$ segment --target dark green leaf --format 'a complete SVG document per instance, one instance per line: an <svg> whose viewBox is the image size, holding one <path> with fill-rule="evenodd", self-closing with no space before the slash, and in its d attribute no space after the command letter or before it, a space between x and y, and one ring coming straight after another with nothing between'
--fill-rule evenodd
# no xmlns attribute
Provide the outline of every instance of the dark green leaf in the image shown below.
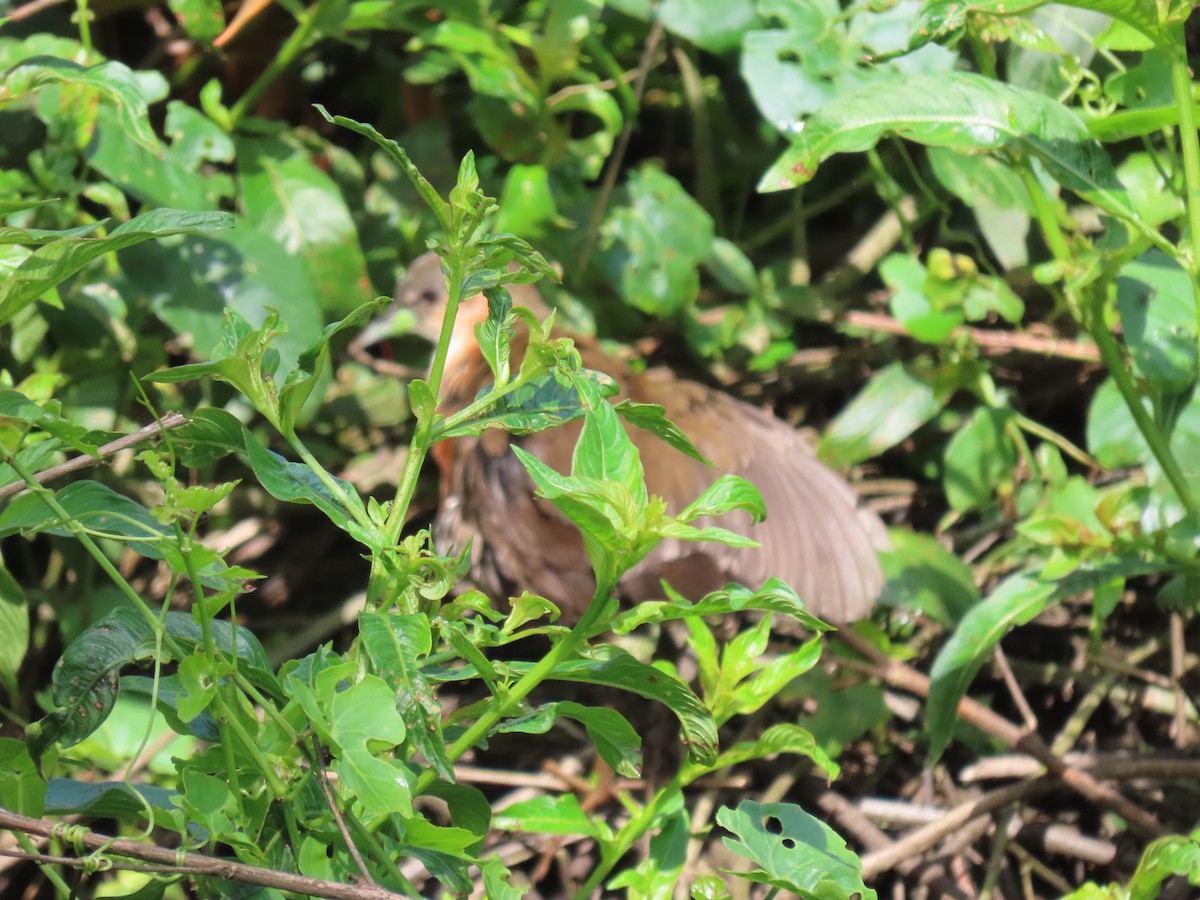
<svg viewBox="0 0 1200 900"><path fill-rule="evenodd" d="M77 744L96 731L109 715L117 699L120 669L136 660L137 647L153 633L150 626L138 613L128 608L119 608L84 632L68 647L54 668L52 694L53 711L28 729L27 740L31 756L38 761L52 743L65 748Z"/></svg>
<svg viewBox="0 0 1200 900"><path fill-rule="evenodd" d="M704 765L711 765L717 756L718 746L716 728L711 716L697 696L682 682L661 670L640 662L624 651L612 646L596 647L593 657L560 663L549 675L549 679L604 685L621 689L663 703L679 718L682 726L683 740L692 758ZM520 663L513 666L519 671L526 670L531 664Z"/></svg>
<svg viewBox="0 0 1200 900"><path fill-rule="evenodd" d="M1011 411L994 407L980 407L946 445L943 467L943 485L949 507L961 513L981 509L994 502L998 493L1011 489L1017 465L1017 449L1006 431L1013 419Z"/></svg>
<svg viewBox="0 0 1200 900"><path fill-rule="evenodd" d="M891 531L892 549L880 553L880 559L887 582L878 603L884 606L903 609L927 615L946 627L957 623L979 599L979 592L969 567L932 537L900 529Z"/></svg>
<svg viewBox="0 0 1200 900"><path fill-rule="evenodd" d="M762 179L760 189L765 191L792 188L811 180L819 164L833 154L868 150L886 135L894 133L919 143L968 151L1003 150L1038 159L1056 181L1102 209L1129 220L1133 218L1132 206L1103 149L1093 140L1081 120L1054 99L967 72L952 72L935 75L906 76L873 83L869 88L845 95L810 118L791 146Z"/></svg>
<svg viewBox="0 0 1200 900"><path fill-rule="evenodd" d="M902 441L919 427L934 418L944 405L950 394L948 387L935 383L931 373L915 374L901 362L895 362L876 372L865 387L834 420L825 434L821 444L821 455L834 464L841 466L852 465L879 454Z"/></svg>
<svg viewBox="0 0 1200 900"><path fill-rule="evenodd" d="M1028 622L1046 608L1053 595L1053 585L1036 580L1024 574L1018 573L1006 579L983 601L968 611L955 631L941 649L931 669L931 683L927 709L927 718L930 738L929 763L935 762L949 743L954 725L957 720L957 707L974 677L995 646L1011 627Z"/></svg>
<svg viewBox="0 0 1200 900"><path fill-rule="evenodd" d="M9 278L0 283L0 324L9 322L20 310L100 256L155 238L178 234L202 234L231 227L235 221L230 214L221 212L190 212L173 209L154 209L116 227L105 238L64 238L41 247L23 261Z"/></svg>

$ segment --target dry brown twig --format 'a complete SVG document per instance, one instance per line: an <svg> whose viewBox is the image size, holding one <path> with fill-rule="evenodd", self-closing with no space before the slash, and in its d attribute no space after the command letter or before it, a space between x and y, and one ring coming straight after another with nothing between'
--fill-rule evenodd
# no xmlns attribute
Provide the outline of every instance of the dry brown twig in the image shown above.
<svg viewBox="0 0 1200 900"><path fill-rule="evenodd" d="M230 860L183 852L100 834L87 830L78 837L79 843L93 850L99 850L109 857L117 856L140 860L170 867L170 871L192 876L201 876L237 881L332 900L395 900L404 896L373 885L350 885L252 866ZM55 836L57 826L53 823L16 814L0 808L0 828L46 838ZM123 868L122 864L114 861L113 868Z"/></svg>
<svg viewBox="0 0 1200 900"><path fill-rule="evenodd" d="M1048 771L1074 790L1095 804L1114 811L1126 819L1132 829L1144 837L1158 838L1168 832L1156 817L1086 772L1068 765L1063 758L1052 753L1039 735L1025 730L968 697L963 697L956 706L959 717L980 730L1000 740L1011 749L1022 751L1037 759ZM849 629L845 629L837 634L848 646L874 664L876 674L885 684L925 697L930 695L930 679L911 667L892 659Z"/></svg>
<svg viewBox="0 0 1200 900"><path fill-rule="evenodd" d="M97 449L97 456L81 455L36 473L33 477L41 484L72 472L96 465L120 451L136 445L146 440L160 436L163 432L177 428L189 423L189 419L178 412L168 412L159 420L103 445ZM28 486L23 482L19 481L0 487L0 500L18 494Z"/></svg>

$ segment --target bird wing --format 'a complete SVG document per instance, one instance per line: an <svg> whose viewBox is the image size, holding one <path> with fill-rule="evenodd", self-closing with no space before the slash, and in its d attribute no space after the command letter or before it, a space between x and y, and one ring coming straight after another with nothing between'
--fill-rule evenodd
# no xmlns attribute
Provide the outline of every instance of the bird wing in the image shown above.
<svg viewBox="0 0 1200 900"><path fill-rule="evenodd" d="M658 569L698 579L712 579L714 566L722 580L734 580L756 588L773 575L790 583L813 613L838 624L867 616L884 583L876 551L888 545L886 530L874 512L864 508L846 480L818 460L810 444L786 423L730 396L693 382L684 382L654 371L635 381L631 392L635 400L663 404L668 417L692 437L698 448L717 465L715 471L666 447L649 448L653 436L633 435L642 448L649 490L666 499L675 513L694 500L721 474L736 474L752 482L762 494L768 515L763 523L753 526L748 514L739 511L696 525L716 524L757 540L762 548L738 548L673 540L665 542L639 567L644 574Z"/></svg>

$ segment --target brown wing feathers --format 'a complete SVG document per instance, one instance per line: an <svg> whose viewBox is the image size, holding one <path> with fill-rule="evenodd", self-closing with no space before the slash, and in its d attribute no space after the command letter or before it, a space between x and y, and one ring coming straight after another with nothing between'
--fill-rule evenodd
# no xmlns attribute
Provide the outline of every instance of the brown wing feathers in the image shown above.
<svg viewBox="0 0 1200 900"><path fill-rule="evenodd" d="M717 472L685 456L652 436L633 428L631 435L641 454L650 492L664 497L675 512L691 502L723 471L741 475L759 487L767 507L768 520L752 528L746 514L729 514L716 523L760 541L761 550L667 541L625 577L621 590L632 601L662 595L658 583L662 577L691 597L735 580L755 587L774 575L793 585L812 612L836 624L866 617L884 582L875 551L888 545L885 528L877 516L859 505L856 495L842 477L821 463L803 437L783 422L727 395L659 370L637 375L586 339L576 339L585 365L614 375L627 395L638 401L663 404L668 415L718 467ZM460 438L436 447L434 456L442 472L443 503L434 532L445 551L475 540L473 579L492 593L526 588L557 602L567 616L578 615L594 588L581 540L550 505L533 499L533 485L508 447L508 436L492 431L479 438ZM472 326L486 315L486 303L478 296L461 307L442 385L447 410L462 407L490 382L490 374L474 343ZM397 299L417 314L419 332L435 340L445 302L439 260L431 254L416 261L397 290ZM568 467L579 426L567 426L519 439L527 450L554 467ZM513 303L545 311L536 290L527 286L513 286Z"/></svg>

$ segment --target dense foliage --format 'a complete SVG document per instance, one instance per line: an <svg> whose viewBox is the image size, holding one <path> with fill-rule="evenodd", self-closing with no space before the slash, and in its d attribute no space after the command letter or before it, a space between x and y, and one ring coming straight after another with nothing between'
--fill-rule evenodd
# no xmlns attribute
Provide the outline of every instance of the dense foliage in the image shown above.
<svg viewBox="0 0 1200 900"><path fill-rule="evenodd" d="M926 0L840 5L836 0L472 2L248 2L232 14L217 0L0 6L0 362L0 482L11 484L0 514L0 851L33 864L0 858L0 886L35 896L520 896L525 893L841 898L925 883L948 896L1152 897L1200 883L1194 760L1200 718L1194 705L1200 418L1195 391L1200 330L1200 156L1186 1L1102 0L1050 7ZM509 303L504 284L539 280L572 324L773 406L782 416L823 421L822 457L867 472L895 524L877 616L832 635L779 580L619 609L611 589L661 537L739 542L696 520L734 508L762 512L755 487L729 476L675 515L650 497L622 416L692 449L656 409L607 402L607 380L583 367L573 344ZM584 533L598 591L578 624L558 625L546 600L456 591L468 560L439 554L415 523L433 500L421 466L436 441L493 427L527 432L582 417L583 430L570 473L521 457L542 494ZM451 305L485 290L491 315L479 332L496 387L452 416L437 409L445 338L426 378L386 376L421 365L419 346L399 342L395 361L353 357L345 347L427 246L443 254ZM677 719L682 746L645 775L637 705L600 700L606 688L639 696ZM527 771L543 764L551 730L579 738L565 754L599 760L599 773L550 790ZM846 810L845 794L902 798L911 830L897 840ZM538 789L505 799L467 763L508 766ZM530 335L524 355L509 359L513 330ZM506 836L541 842L538 863ZM1052 823L1072 841L1035 840Z"/></svg>

